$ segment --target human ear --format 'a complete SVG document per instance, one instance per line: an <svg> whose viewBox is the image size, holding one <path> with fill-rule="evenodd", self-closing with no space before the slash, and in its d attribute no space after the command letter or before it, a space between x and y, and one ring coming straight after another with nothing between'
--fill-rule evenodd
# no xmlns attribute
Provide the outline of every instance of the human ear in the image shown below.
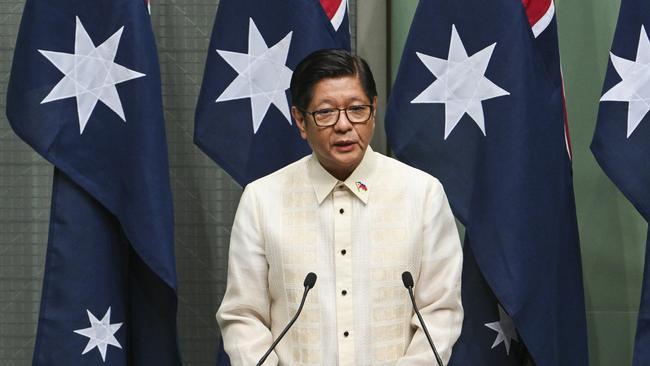
<svg viewBox="0 0 650 366"><path fill-rule="evenodd" d="M297 107L293 106L291 108L291 113L293 117L300 132L301 137L306 140L307 140L307 136L305 122L305 117L302 112L299 111Z"/></svg>
<svg viewBox="0 0 650 366"><path fill-rule="evenodd" d="M372 104L373 106L373 114L372 118L375 118L377 111L377 96L376 96L374 97L373 98Z"/></svg>

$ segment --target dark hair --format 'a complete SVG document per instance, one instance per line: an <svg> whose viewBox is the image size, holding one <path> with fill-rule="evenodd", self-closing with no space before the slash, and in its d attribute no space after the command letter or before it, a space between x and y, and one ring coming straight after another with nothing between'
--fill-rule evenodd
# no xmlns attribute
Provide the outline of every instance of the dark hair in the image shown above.
<svg viewBox="0 0 650 366"><path fill-rule="evenodd" d="M318 82L324 79L351 76L357 76L366 95L371 102L377 94L375 82L371 71L366 61L360 57L342 49L323 49L314 52L305 57L297 66L291 78L290 88L292 104L302 111L306 110L311 101L314 87Z"/></svg>

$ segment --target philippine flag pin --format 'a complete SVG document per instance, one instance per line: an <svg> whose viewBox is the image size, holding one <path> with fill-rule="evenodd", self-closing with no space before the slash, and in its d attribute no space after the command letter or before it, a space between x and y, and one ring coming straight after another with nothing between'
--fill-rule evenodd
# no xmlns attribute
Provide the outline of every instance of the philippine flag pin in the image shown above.
<svg viewBox="0 0 650 366"><path fill-rule="evenodd" d="M355 183L358 190L359 191L367 191L367 186L363 183L359 181Z"/></svg>

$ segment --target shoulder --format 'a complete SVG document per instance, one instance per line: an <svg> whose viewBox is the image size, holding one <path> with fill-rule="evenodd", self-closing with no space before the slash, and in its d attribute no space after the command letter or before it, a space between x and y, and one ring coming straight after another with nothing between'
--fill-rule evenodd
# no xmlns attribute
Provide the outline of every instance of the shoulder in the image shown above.
<svg viewBox="0 0 650 366"><path fill-rule="evenodd" d="M307 162L310 157L310 154L270 174L260 178L248 184L245 188L245 192L256 192L256 195L261 195L276 194L283 190L294 188L307 182Z"/></svg>
<svg viewBox="0 0 650 366"><path fill-rule="evenodd" d="M376 175L378 178L378 184L385 187L392 187L389 189L399 189L404 191L405 197L409 197L416 202L419 202L425 206L438 206L434 203L447 201L445 191L440 181L435 177L426 172L411 166L396 159L377 153L376 153Z"/></svg>
<svg viewBox="0 0 650 366"><path fill-rule="evenodd" d="M417 187L424 189L442 190L442 185L438 179L428 173L393 158L384 155L380 153L375 152L376 162L376 167L378 175L382 179L393 179L402 181L405 186Z"/></svg>

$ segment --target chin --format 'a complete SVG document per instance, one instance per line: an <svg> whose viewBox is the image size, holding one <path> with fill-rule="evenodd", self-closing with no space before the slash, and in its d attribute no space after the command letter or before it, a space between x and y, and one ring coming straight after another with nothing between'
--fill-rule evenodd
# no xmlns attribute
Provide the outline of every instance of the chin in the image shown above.
<svg viewBox="0 0 650 366"><path fill-rule="evenodd" d="M338 165L348 167L356 167L361 161L362 156L358 154L349 154L351 155L341 156L337 156L336 159L335 159Z"/></svg>

